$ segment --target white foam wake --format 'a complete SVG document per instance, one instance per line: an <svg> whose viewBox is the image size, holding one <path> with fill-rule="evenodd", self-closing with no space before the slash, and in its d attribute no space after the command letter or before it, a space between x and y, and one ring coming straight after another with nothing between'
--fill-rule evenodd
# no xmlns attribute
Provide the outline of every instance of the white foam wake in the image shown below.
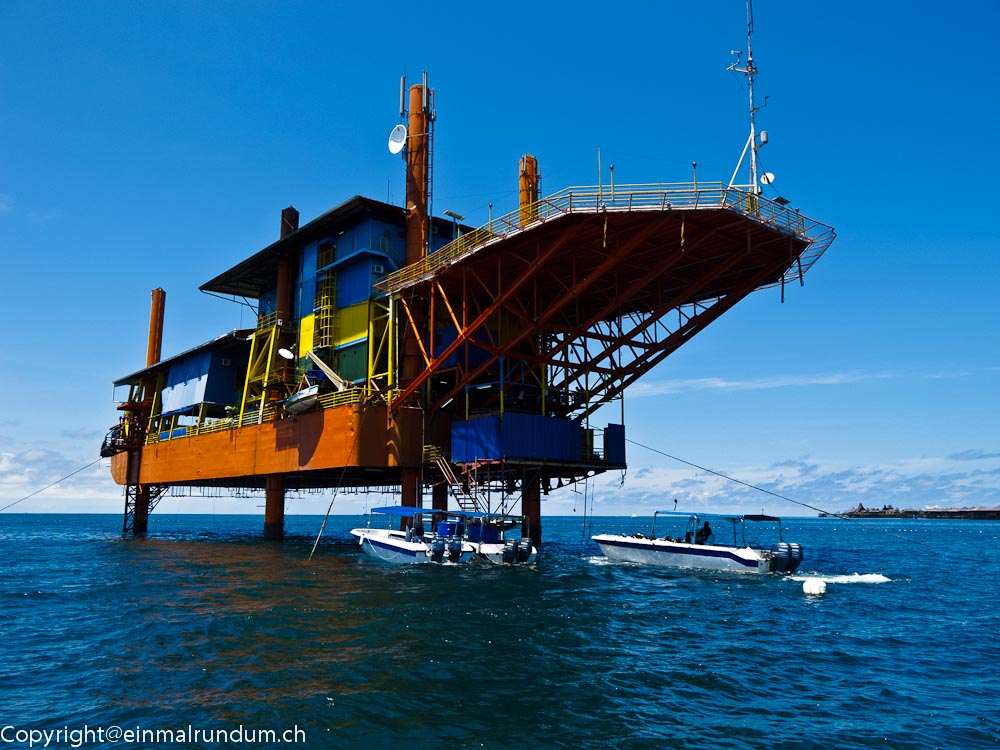
<svg viewBox="0 0 1000 750"><path fill-rule="evenodd" d="M823 575L811 576L793 576L791 579L802 582L811 579L821 580L827 583L864 583L873 584L886 583L891 581L891 579L881 574L874 573L870 574L863 574L855 573L851 575L821 576Z"/></svg>

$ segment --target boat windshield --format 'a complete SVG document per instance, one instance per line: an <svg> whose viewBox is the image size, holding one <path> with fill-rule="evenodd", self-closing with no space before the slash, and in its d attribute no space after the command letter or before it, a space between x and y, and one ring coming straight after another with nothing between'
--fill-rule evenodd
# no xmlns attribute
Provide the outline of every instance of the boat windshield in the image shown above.
<svg viewBox="0 0 1000 750"><path fill-rule="evenodd" d="M777 524L778 541L782 541L781 518L763 514L740 514L694 513L678 511L659 510L655 512L651 537L657 538L656 524L658 516L667 516L686 519L683 536L678 536L676 540L691 543L760 547L770 544L766 537L773 534L773 528L770 524Z"/></svg>
<svg viewBox="0 0 1000 750"><path fill-rule="evenodd" d="M439 520L449 519L453 521L460 521L469 526L488 526L493 527L500 531L506 531L522 525L523 517L511 514L489 513L453 510L443 511L439 509L407 506L383 506L369 509L371 516L382 515L392 518L410 518L415 527L422 526L423 516L430 516Z"/></svg>

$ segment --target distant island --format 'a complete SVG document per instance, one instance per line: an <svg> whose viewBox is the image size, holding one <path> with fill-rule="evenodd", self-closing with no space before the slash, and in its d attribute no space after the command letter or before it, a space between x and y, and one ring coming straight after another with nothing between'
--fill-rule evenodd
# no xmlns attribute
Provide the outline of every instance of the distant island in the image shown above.
<svg viewBox="0 0 1000 750"><path fill-rule="evenodd" d="M941 508L937 506L930 506L923 509L897 509L890 505L884 506L880 509L869 509L859 503L857 507L842 513L819 513L820 517L875 518L913 518L946 519L1000 520L1000 506L989 508L983 506L973 507L963 507Z"/></svg>

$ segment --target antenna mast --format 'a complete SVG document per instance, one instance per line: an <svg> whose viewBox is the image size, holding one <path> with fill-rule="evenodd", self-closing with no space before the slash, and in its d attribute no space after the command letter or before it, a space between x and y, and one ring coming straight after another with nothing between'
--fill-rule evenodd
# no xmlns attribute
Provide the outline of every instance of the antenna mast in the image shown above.
<svg viewBox="0 0 1000 750"><path fill-rule="evenodd" d="M758 174L757 153L758 149L767 142L766 132L762 132L760 143L758 143L755 121L755 115L757 111L765 106L767 97L765 97L765 105L755 106L754 91L754 80L758 70L753 61L752 52L752 43L753 21L752 0L747 0L746 6L747 20L747 57L745 66L740 67L740 52L735 50L730 52L738 57L736 62L729 66L728 70L744 73L748 81L750 133L736 168L730 181L730 188L734 185L738 173L748 150L750 151L750 187L753 194L759 194L761 190Z"/></svg>

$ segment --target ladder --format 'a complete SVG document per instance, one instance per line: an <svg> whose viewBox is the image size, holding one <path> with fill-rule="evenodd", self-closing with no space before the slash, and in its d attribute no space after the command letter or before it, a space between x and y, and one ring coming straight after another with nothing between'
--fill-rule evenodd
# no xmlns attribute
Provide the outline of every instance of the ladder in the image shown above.
<svg viewBox="0 0 1000 750"><path fill-rule="evenodd" d="M442 456L437 456L435 462L448 484L461 510L467 512L486 512L487 504L477 499L478 491L474 479L470 477L468 491L457 478L448 460Z"/></svg>
<svg viewBox="0 0 1000 750"><path fill-rule="evenodd" d="M123 534L127 534L133 530L136 503L141 501L139 497L143 490L143 486L136 484L126 484L125 489L125 510L123 524ZM148 514L152 513L159 501L169 489L169 485L147 485L148 495Z"/></svg>
<svg viewBox="0 0 1000 750"><path fill-rule="evenodd" d="M329 348L332 352L336 345L336 288L337 278L335 270L329 270L322 273L322 277L318 281L317 291L314 299L315 325L313 347L318 348Z"/></svg>

